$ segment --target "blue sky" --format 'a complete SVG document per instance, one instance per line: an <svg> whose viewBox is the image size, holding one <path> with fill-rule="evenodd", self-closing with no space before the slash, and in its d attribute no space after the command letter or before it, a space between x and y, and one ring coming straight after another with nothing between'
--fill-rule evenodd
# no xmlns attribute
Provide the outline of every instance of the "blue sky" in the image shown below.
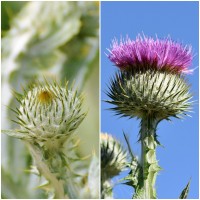
<svg viewBox="0 0 200 200"><path fill-rule="evenodd" d="M119 39L122 35L124 37L128 34L131 39L135 39L136 35L143 32L146 35L155 37L156 33L159 39L170 35L173 40L178 41L184 44L191 44L195 55L191 68L197 68L198 66L198 55L199 57L198 46L199 43L198 38L198 2L101 2L101 100L109 99L105 94L110 77L112 77L117 69L106 57L106 48L110 48L111 40L115 37ZM187 117L183 120L179 120L172 118L172 122L163 121L159 124L157 132L160 141L164 147L158 147L157 152L157 157L159 164L163 169L157 178L156 186L158 198L178 198L182 190L185 186L190 178L192 178L190 192L188 198L199 198L198 188L199 170L199 152L198 145L199 141L198 130L198 103L193 106L192 118ZM139 125L139 121L116 117L113 112L106 109L112 106L102 101L101 106L101 131L110 133L124 143L122 132L128 133L135 154L140 155L140 146L137 142L138 138ZM114 189L114 198L132 198L133 191L129 186L117 185ZM188 80L191 85L191 91L194 95L194 100L198 100L198 80L199 70L197 69L191 75L187 75ZM115 181L121 177L115 177ZM122 176L126 174L125 171Z"/></svg>

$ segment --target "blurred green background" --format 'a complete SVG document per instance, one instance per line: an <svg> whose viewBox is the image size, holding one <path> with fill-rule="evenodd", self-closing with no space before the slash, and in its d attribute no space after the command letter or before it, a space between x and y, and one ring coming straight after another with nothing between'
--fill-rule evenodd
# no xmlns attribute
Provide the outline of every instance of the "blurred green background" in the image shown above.
<svg viewBox="0 0 200 200"><path fill-rule="evenodd" d="M17 127L11 121L14 117L12 113L7 106L14 108L18 106L12 95L12 89L22 93L22 85L25 89L37 79L43 81L44 76L48 79L56 78L58 82L64 83L65 79L72 83L74 80L75 86L79 91L84 93L84 106L83 110L88 111L86 118L78 129L76 137L81 139L78 151L81 156L86 156L95 153L98 157L99 149L99 51L99 2L23 2L1 1L1 36L2 42L1 51L2 55L1 68L2 97L1 116L1 123L2 129L12 129ZM24 170L29 169L32 162L31 156L23 142L2 134L1 139L2 160L1 179L2 198L45 198L46 196L42 191L34 189L40 181L38 177L28 174ZM87 161L89 166L90 157Z"/></svg>

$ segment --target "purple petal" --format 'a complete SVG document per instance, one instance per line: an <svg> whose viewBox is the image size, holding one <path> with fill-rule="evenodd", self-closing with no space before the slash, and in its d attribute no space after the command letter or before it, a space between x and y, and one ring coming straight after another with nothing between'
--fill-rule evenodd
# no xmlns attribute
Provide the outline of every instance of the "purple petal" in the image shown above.
<svg viewBox="0 0 200 200"><path fill-rule="evenodd" d="M174 42L169 38L161 40L157 38L158 39L154 39L150 37L143 36L137 35L136 40L132 40L127 37L125 40L121 39L119 43L116 38L112 42L111 49L108 49L109 53L108 57L115 65L121 69L134 68L139 69L143 68L147 69L151 68L155 69L173 71L181 73L188 73L192 71L188 69L192 62L192 50L191 46L184 46L179 43Z"/></svg>

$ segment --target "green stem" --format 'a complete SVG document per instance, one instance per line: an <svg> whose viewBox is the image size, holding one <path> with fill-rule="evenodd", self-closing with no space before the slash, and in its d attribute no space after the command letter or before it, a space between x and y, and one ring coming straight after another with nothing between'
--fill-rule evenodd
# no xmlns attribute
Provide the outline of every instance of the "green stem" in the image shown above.
<svg viewBox="0 0 200 200"><path fill-rule="evenodd" d="M156 148L157 144L156 135L156 128L159 121L160 120L155 119L150 116L147 117L142 119L141 122L141 128L140 132L141 136L141 155L142 175L143 179L142 186L144 192L143 197L145 199L156 199L156 191L154 185L155 185L156 177L159 170L160 172L160 168L156 159Z"/></svg>
<svg viewBox="0 0 200 200"><path fill-rule="evenodd" d="M68 197L64 190L64 181L62 175L63 174L64 174L66 170L65 163L63 163L63 160L62 155L56 152L54 152L48 159L44 154L44 153L41 148L38 147L30 143L28 143L29 148L32 155L34 159L36 165L39 171L49 182L49 186L53 188L54 196L55 199L67 199Z"/></svg>

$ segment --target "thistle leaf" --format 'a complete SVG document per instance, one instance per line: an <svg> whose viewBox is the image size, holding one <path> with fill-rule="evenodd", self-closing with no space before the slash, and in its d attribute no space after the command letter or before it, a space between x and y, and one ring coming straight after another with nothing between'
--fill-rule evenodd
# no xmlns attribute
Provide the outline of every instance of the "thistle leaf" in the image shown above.
<svg viewBox="0 0 200 200"><path fill-rule="evenodd" d="M181 193L181 196L180 194L179 199L187 199L187 198L189 191L189 190L191 179L190 179L186 186Z"/></svg>
<svg viewBox="0 0 200 200"><path fill-rule="evenodd" d="M144 193L144 189L142 189L144 188L140 189L133 195L133 199L144 199L144 195L145 197Z"/></svg>
<svg viewBox="0 0 200 200"><path fill-rule="evenodd" d="M1 133L6 134L9 136L14 137L19 139L23 139L27 138L31 139L26 135L27 134L21 133L17 130L1 130Z"/></svg>
<svg viewBox="0 0 200 200"><path fill-rule="evenodd" d="M141 182L140 180L142 179L142 168L137 158L133 153L131 149L131 148L127 135L123 132L124 137L128 147L129 153L130 154L132 159L131 163L128 164L128 166L131 170L128 175L129 176L126 176L123 180L122 178L123 182L125 180L129 182L124 183L124 184L134 187L135 191L137 191L137 189L138 189Z"/></svg>
<svg viewBox="0 0 200 200"><path fill-rule="evenodd" d="M125 181L129 181L125 183L124 184L131 186L132 186L136 191L138 187L139 188L140 184L141 186L143 176L142 172L142 168L138 161L135 159L136 160L132 160L132 162L127 165L129 166L131 170L127 176L123 179L121 180Z"/></svg>

